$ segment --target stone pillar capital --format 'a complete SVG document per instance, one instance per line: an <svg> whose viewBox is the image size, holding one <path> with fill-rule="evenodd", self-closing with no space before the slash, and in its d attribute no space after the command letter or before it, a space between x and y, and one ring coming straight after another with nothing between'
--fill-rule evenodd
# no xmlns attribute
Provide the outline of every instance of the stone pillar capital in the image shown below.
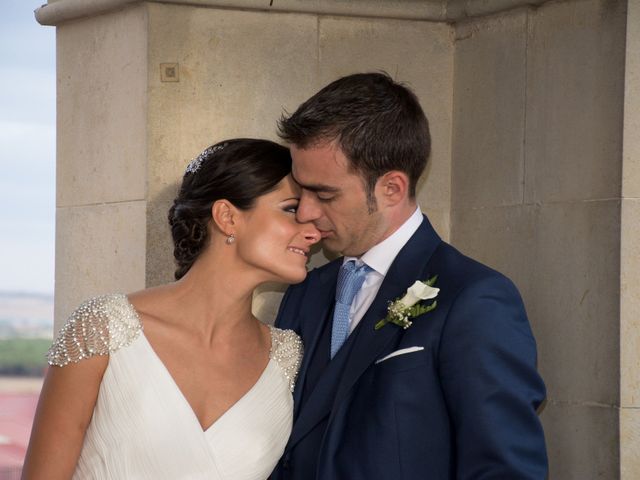
<svg viewBox="0 0 640 480"><path fill-rule="evenodd" d="M401 19L446 22L456 22L465 18L486 15L516 8L541 4L550 0L494 0L490 2L480 2L476 0L386 0L382 3L378 0L351 0L347 2L343 0L146 0L146 2L233 9L314 14L325 15ZM35 11L36 20L43 25L56 25L69 20L97 15L119 9L132 4L145 2L145 0L51 0Z"/></svg>

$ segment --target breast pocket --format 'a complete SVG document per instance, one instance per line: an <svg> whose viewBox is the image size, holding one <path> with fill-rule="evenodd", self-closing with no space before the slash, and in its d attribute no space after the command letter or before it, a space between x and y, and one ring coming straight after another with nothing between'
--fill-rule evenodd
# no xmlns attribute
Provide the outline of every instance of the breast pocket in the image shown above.
<svg viewBox="0 0 640 480"><path fill-rule="evenodd" d="M404 351L400 350L378 360L374 367L376 371L381 374L388 372L396 373L420 367L426 365L428 362L428 351L421 346L419 350L415 347L412 347L417 349Z"/></svg>

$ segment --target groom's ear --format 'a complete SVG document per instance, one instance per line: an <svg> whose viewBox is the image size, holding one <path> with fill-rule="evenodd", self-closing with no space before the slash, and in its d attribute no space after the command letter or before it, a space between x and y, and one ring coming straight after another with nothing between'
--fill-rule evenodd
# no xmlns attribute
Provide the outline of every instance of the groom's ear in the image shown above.
<svg viewBox="0 0 640 480"><path fill-rule="evenodd" d="M221 200L217 200L212 206L211 214L214 225L226 236L236 233L238 210L232 203L227 200L223 199Z"/></svg>
<svg viewBox="0 0 640 480"><path fill-rule="evenodd" d="M403 201L408 197L409 189L409 178L405 172L394 170L386 173L377 179L376 188L378 192L378 200L382 200L383 203L388 206L393 206Z"/></svg>

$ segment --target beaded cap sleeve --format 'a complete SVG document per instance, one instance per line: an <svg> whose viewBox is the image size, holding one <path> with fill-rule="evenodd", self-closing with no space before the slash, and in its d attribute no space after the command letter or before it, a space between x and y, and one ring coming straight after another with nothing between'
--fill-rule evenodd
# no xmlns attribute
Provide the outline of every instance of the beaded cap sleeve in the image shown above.
<svg viewBox="0 0 640 480"><path fill-rule="evenodd" d="M76 363L83 359L92 357L96 355L107 355L130 344L137 338L142 329L142 325L136 312L124 294L115 294L96 297L89 300L80 305L70 316L58 334L47 354L48 364L58 366L64 366L70 363Z"/></svg>
<svg viewBox="0 0 640 480"><path fill-rule="evenodd" d="M272 344L270 358L274 359L282 370L286 379L289 383L289 388L293 393L296 379L303 355L303 345L299 336L292 330L282 330L270 325Z"/></svg>

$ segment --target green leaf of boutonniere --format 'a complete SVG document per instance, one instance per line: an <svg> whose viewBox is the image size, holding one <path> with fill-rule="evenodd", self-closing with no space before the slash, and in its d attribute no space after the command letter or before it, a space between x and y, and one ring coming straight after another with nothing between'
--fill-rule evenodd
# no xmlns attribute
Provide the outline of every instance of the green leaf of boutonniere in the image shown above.
<svg viewBox="0 0 640 480"><path fill-rule="evenodd" d="M433 288L439 276L435 275L425 281L416 281L407 291L403 297L390 302L387 311L387 316L375 324L375 330L380 329L388 323L393 323L405 329L409 328L412 324L411 319L415 318L431 311L437 307L437 301L434 300L431 304L427 305L421 304L422 301L436 298L439 292L439 288Z"/></svg>

